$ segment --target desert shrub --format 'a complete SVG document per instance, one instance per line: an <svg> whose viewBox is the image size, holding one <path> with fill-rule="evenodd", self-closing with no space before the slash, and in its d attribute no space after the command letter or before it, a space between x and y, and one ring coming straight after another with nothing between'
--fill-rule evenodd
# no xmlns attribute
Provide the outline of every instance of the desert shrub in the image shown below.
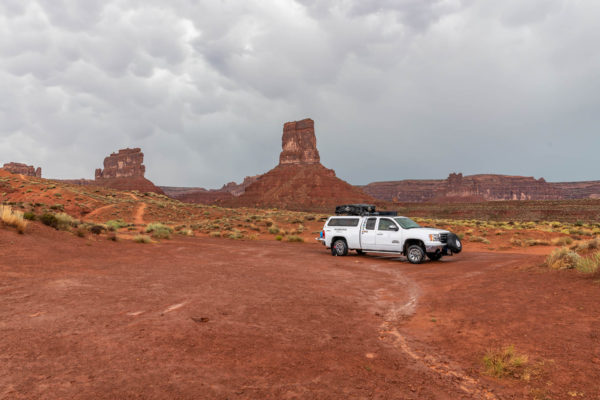
<svg viewBox="0 0 600 400"><path fill-rule="evenodd" d="M228 236L228 238L236 240L238 239L242 239L244 236L241 232L237 231L232 231Z"/></svg>
<svg viewBox="0 0 600 400"><path fill-rule="evenodd" d="M107 239L113 241L118 241L118 238L115 232L109 232L107 235Z"/></svg>
<svg viewBox="0 0 600 400"><path fill-rule="evenodd" d="M36 219L36 216L34 212L28 211L23 214L23 218L27 220L31 220L32 221Z"/></svg>
<svg viewBox="0 0 600 400"><path fill-rule="evenodd" d="M549 245L550 243L546 241L535 239L529 239L524 242L525 247L526 246L534 246L538 245L545 246Z"/></svg>
<svg viewBox="0 0 600 400"><path fill-rule="evenodd" d="M485 244L490 244L490 241L483 237L474 237L469 240L472 242L479 242Z"/></svg>
<svg viewBox="0 0 600 400"><path fill-rule="evenodd" d="M159 239L170 239L171 235L173 231L171 228L161 223L150 223L146 228L146 233L151 233L152 237Z"/></svg>
<svg viewBox="0 0 600 400"><path fill-rule="evenodd" d="M64 211L64 205L60 204L55 204L49 207L51 208L49 209L59 211Z"/></svg>
<svg viewBox="0 0 600 400"><path fill-rule="evenodd" d="M551 243L554 245L560 246L564 246L569 245L573 243L573 239L567 236L562 236L564 237L559 237L552 239Z"/></svg>
<svg viewBox="0 0 600 400"><path fill-rule="evenodd" d="M221 232L217 231L212 231L214 232L210 232L209 235L211 237L221 237Z"/></svg>
<svg viewBox="0 0 600 400"><path fill-rule="evenodd" d="M76 227L80 224L79 220L76 219L65 213L58 213L60 214L55 214L55 217L57 221L57 226L56 228L60 230L68 230L72 227Z"/></svg>
<svg viewBox="0 0 600 400"><path fill-rule="evenodd" d="M284 238L282 237L284 236L278 235L276 237L275 235L275 240L280 241Z"/></svg>
<svg viewBox="0 0 600 400"><path fill-rule="evenodd" d="M551 268L556 269L571 269L576 267L580 261L581 257L576 253L564 247L555 250L546 258L545 265Z"/></svg>
<svg viewBox="0 0 600 400"><path fill-rule="evenodd" d="M577 270L583 273L590 274L595 274L599 272L600 266L600 252L597 252L588 257L581 257L578 261L576 267Z"/></svg>
<svg viewBox="0 0 600 400"><path fill-rule="evenodd" d="M24 219L24 215L22 212L13 210L12 208L8 206L0 205L0 218L2 222L6 225L15 227L18 233L23 234L25 231L27 224L27 220Z"/></svg>
<svg viewBox="0 0 600 400"><path fill-rule="evenodd" d="M49 213L45 213L40 217L40 221L44 224L53 228L58 229L58 220L55 215L56 214Z"/></svg>
<svg viewBox="0 0 600 400"><path fill-rule="evenodd" d="M272 234L278 234L280 231L280 229L275 226L270 226L268 230L269 233Z"/></svg>
<svg viewBox="0 0 600 400"><path fill-rule="evenodd" d="M292 236L288 236L287 239L288 242L304 242L304 240L303 238L299 236L291 235Z"/></svg>
<svg viewBox="0 0 600 400"><path fill-rule="evenodd" d="M110 231L115 231L122 228L126 227L130 224L128 224L122 220L110 220L105 223L105 224Z"/></svg>
<svg viewBox="0 0 600 400"><path fill-rule="evenodd" d="M572 247L572 249L578 252L594 250L598 250L600 247L600 238L596 238L591 240L579 243L576 245Z"/></svg>
<svg viewBox="0 0 600 400"><path fill-rule="evenodd" d="M75 232L76 236L80 237L82 238L86 236L87 231L84 227L80 225L76 230Z"/></svg>
<svg viewBox="0 0 600 400"><path fill-rule="evenodd" d="M92 234L98 235L102 233L102 232L107 229L104 226L95 224L96 225L92 225L89 229Z"/></svg>
<svg viewBox="0 0 600 400"><path fill-rule="evenodd" d="M483 357L483 362L486 374L499 378L507 377L524 378L526 374L526 367L529 360L527 355L523 354L518 354L515 350L513 345L500 349L489 350Z"/></svg>
<svg viewBox="0 0 600 400"><path fill-rule="evenodd" d="M178 231L178 234L186 236L193 236L193 231L190 229L186 228L184 229L180 229L182 230Z"/></svg>
<svg viewBox="0 0 600 400"><path fill-rule="evenodd" d="M149 236L145 235L136 235L133 240L137 243L149 243L151 242L151 238Z"/></svg>

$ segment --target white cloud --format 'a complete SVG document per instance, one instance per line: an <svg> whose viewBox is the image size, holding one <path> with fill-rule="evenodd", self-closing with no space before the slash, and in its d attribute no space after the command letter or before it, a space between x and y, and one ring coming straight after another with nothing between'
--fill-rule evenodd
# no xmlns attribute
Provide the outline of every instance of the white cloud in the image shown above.
<svg viewBox="0 0 600 400"><path fill-rule="evenodd" d="M600 5L594 2L540 1L403 0L277 1L160 1L124 0L102 1L4 1L0 7L0 162L17 161L43 166L45 176L67 178L91 177L106 155L125 146L141 146L146 155L147 176L159 184L217 187L226 182L269 170L277 162L283 122L308 117L315 118L319 148L324 164L354 184L386 179L443 177L453 170L545 176L548 180L598 179L592 164L599 144L600 52L597 48Z"/></svg>

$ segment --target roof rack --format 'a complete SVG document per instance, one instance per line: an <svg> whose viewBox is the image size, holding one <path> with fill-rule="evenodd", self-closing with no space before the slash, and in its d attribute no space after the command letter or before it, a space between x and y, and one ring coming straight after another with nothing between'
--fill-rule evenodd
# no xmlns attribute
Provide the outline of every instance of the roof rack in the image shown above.
<svg viewBox="0 0 600 400"><path fill-rule="evenodd" d="M367 216L397 216L399 212L395 211L376 211L376 206L368 204L348 204L346 205L341 205L336 207L335 212L336 215L344 215Z"/></svg>

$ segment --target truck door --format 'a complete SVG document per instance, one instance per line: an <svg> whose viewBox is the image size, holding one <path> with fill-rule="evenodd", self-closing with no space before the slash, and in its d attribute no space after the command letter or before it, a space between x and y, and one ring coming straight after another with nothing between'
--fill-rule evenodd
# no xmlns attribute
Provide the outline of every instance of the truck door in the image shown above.
<svg viewBox="0 0 600 400"><path fill-rule="evenodd" d="M376 240L375 229L377 218L375 217L371 217L364 220L363 225L360 230L361 234L361 247L363 250L368 249L374 249Z"/></svg>
<svg viewBox="0 0 600 400"><path fill-rule="evenodd" d="M398 226L392 219L388 218L380 218L376 233L376 246L377 250L394 251L402 252L401 246L402 242L401 237L401 231Z"/></svg>

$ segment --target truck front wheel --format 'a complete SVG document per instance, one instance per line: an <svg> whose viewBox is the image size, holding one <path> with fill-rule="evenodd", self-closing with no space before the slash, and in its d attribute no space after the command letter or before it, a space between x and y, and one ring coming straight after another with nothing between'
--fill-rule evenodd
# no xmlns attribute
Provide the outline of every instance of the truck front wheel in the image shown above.
<svg viewBox="0 0 600 400"><path fill-rule="evenodd" d="M333 242L333 243L331 248L333 257L334 256L346 256L348 252L348 247L344 239L338 239Z"/></svg>
<svg viewBox="0 0 600 400"><path fill-rule="evenodd" d="M425 256L425 253L421 246L417 245L412 245L408 247L407 252L407 258L410 263L415 264L420 264L423 260Z"/></svg>

